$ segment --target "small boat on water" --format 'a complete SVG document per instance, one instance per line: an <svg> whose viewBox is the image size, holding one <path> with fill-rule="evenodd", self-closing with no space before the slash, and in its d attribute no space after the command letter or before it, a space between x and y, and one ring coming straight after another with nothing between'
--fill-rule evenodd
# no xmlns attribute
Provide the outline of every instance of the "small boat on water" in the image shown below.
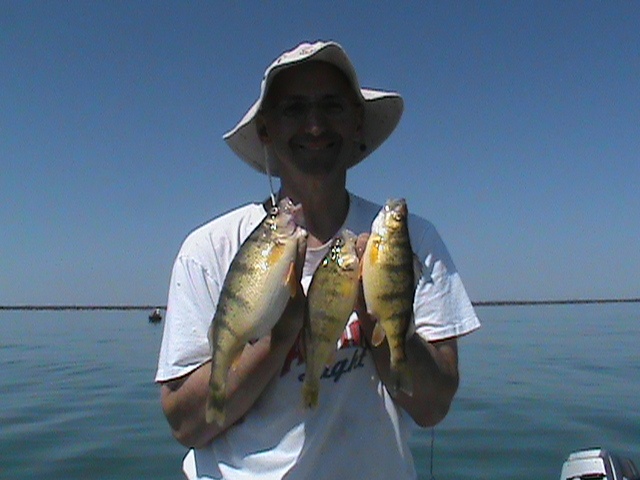
<svg viewBox="0 0 640 480"><path fill-rule="evenodd" d="M629 459L612 453L600 448L582 450L571 453L563 465L560 480L566 480L640 480L640 473L635 464Z"/></svg>
<svg viewBox="0 0 640 480"><path fill-rule="evenodd" d="M161 309L159 308L155 308L152 313L149 314L149 321L153 323L157 323L161 321L162 320L162 316Z"/></svg>

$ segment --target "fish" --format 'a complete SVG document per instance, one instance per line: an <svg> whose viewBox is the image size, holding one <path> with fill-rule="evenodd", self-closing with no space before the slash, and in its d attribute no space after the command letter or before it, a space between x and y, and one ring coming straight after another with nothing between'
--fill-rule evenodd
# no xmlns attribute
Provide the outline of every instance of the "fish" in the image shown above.
<svg viewBox="0 0 640 480"><path fill-rule="evenodd" d="M418 276L417 267L410 241L408 226L408 209L405 199L388 199L374 219L361 261L361 273L364 298L367 312L375 318L376 322L372 337L372 346L379 346L386 336L390 352L390 365L391 381L387 387L393 396L400 390L411 396L413 392L413 376L408 364L405 349L405 341L408 329L413 319L413 302Z"/></svg>
<svg viewBox="0 0 640 480"><path fill-rule="evenodd" d="M303 338L306 355L306 364L302 390L302 399L304 408L317 408L320 387L320 378L326 365L330 362L335 354L338 342L354 309L360 286L360 267L356 249L357 236L351 230L343 229L332 241L329 250L314 273L307 294L308 309L303 328Z"/></svg>
<svg viewBox="0 0 640 480"><path fill-rule="evenodd" d="M273 208L242 244L233 259L223 282L218 303L208 331L208 337L212 355L210 379L205 411L206 422L222 426L225 420L226 389L228 372L246 344L269 333L281 316L290 298L302 291L299 286L306 251L307 231L303 226L304 222L300 205L294 205L290 199L285 197Z"/></svg>

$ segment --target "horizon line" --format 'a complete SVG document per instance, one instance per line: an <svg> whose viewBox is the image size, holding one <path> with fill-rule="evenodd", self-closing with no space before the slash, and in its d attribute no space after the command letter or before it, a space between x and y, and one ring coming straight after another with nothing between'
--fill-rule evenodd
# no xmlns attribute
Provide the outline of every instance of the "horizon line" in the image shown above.
<svg viewBox="0 0 640 480"><path fill-rule="evenodd" d="M586 298L566 299L519 300L503 300L471 301L473 307L499 306L524 306L547 305L591 304L620 303L640 303L640 297L636 298L604 298L590 299ZM118 305L73 305L69 304L57 305L0 305L0 310L49 310L53 311L72 310L110 310L114 311L123 310L151 310L158 309L167 311L166 305L128 305L124 304Z"/></svg>

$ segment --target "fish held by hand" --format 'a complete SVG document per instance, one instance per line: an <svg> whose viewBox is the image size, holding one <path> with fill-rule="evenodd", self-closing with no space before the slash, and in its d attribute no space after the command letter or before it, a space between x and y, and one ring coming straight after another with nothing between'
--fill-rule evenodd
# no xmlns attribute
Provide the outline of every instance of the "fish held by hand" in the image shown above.
<svg viewBox="0 0 640 480"><path fill-rule="evenodd" d="M221 427L225 420L226 389L228 372L234 361L238 358L249 341L267 335L279 320L290 298L298 292L306 248L307 231L299 225L301 217L301 206L293 204L289 198L283 198L268 214L243 243L232 261L222 287L217 307L209 329L209 339L212 355L211 371L205 415L207 423L215 422Z"/></svg>
<svg viewBox="0 0 640 480"><path fill-rule="evenodd" d="M391 381L387 387L392 395L400 391L412 396L413 390L413 376L406 358L405 341L408 329L413 319L413 302L416 283L419 277L416 273L416 264L409 237L408 222L408 211L405 199L390 199L384 205L374 220L361 262L363 292L367 311L376 321L372 337L373 346L379 346L386 336L390 352L390 369Z"/></svg>
<svg viewBox="0 0 640 480"><path fill-rule="evenodd" d="M356 235L349 230L342 230L333 240L329 250L314 273L308 292L308 315L305 321L303 337L306 350L306 369L302 390L303 405L307 408L316 408L318 401L320 386L320 378L325 367L335 355L338 342L353 311L358 293L360 272L359 259L356 253Z"/></svg>

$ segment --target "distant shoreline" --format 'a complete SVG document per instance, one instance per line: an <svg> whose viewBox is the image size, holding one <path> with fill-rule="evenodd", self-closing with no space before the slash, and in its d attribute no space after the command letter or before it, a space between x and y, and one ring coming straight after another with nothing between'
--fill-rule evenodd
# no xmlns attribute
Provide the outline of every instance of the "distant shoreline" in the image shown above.
<svg viewBox="0 0 640 480"><path fill-rule="evenodd" d="M640 298L605 298L603 299L570 299L548 300L503 300L481 301L472 301L472 305L476 307L507 306L521 306L554 305L589 304L631 303L640 303ZM115 311L138 310L153 310L155 309L166 310L166 306L160 305L0 305L0 310L46 311L93 310L106 310Z"/></svg>
<svg viewBox="0 0 640 480"><path fill-rule="evenodd" d="M166 310L166 306L156 305L22 305L6 306L0 305L0 310L48 310L52 311L73 310L115 310L119 311L128 310L156 310L154 309Z"/></svg>
<svg viewBox="0 0 640 480"><path fill-rule="evenodd" d="M640 303L640 298L619 298L615 299L571 299L549 300L509 300L487 301L480 301L472 302L472 305L480 307L487 306L524 306L547 305L558 305L581 304L598 304L621 303Z"/></svg>

